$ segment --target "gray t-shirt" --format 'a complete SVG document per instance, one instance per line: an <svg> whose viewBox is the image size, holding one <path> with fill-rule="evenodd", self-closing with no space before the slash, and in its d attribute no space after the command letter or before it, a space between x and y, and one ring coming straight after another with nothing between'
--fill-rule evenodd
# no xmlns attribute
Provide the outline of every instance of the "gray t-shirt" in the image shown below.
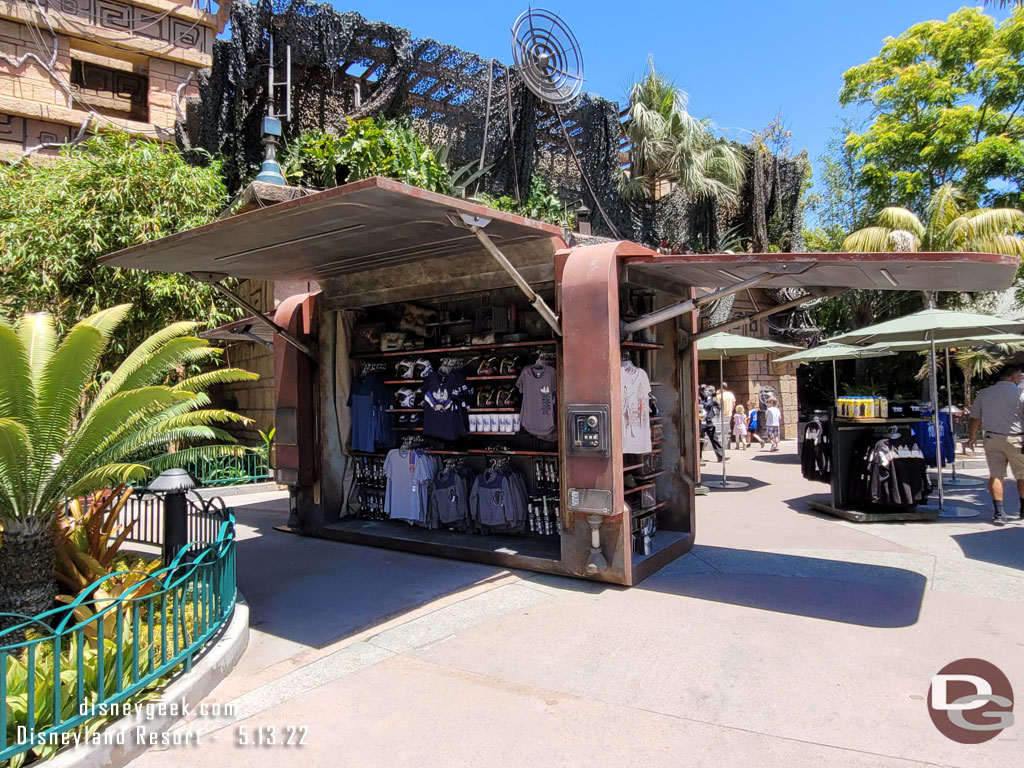
<svg viewBox="0 0 1024 768"><path fill-rule="evenodd" d="M556 413L557 377L555 369L546 365L532 365L524 368L515 384L522 394L521 425L523 429L541 439L552 441L557 440Z"/></svg>
<svg viewBox="0 0 1024 768"><path fill-rule="evenodd" d="M981 419L983 431L1009 435L1018 435L1024 432L1024 391L1011 381L1003 380L980 391L974 401L970 415L972 419Z"/></svg>

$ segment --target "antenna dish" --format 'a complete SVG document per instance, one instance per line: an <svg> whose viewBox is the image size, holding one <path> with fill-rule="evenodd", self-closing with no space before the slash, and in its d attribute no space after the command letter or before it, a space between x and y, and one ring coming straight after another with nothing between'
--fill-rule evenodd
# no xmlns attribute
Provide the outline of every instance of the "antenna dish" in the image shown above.
<svg viewBox="0 0 1024 768"><path fill-rule="evenodd" d="M583 57L574 34L558 15L547 10L530 8L519 16L512 29L512 53L517 72L531 92L544 102L554 105L564 105L574 100L581 93L583 78Z"/></svg>

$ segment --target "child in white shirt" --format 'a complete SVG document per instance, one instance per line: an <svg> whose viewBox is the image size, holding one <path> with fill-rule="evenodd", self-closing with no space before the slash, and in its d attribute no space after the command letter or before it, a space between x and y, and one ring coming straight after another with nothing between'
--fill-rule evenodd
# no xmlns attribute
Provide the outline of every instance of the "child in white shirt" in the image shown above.
<svg viewBox="0 0 1024 768"><path fill-rule="evenodd" d="M778 407L778 400L772 397L768 402L765 421L766 429L766 435L770 440L772 446L770 450L774 452L779 450L779 444L781 421L782 416L781 411Z"/></svg>
<svg viewBox="0 0 1024 768"><path fill-rule="evenodd" d="M745 409L743 405L737 404L732 417L732 433L736 443L737 448L742 448L744 451L750 445L747 420Z"/></svg>

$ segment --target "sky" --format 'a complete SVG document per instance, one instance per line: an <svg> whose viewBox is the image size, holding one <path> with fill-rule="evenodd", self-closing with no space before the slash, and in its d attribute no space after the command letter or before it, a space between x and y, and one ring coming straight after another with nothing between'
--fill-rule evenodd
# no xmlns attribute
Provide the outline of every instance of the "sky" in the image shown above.
<svg viewBox="0 0 1024 768"><path fill-rule="evenodd" d="M813 162L822 154L842 112L837 99L844 71L875 56L886 36L897 36L919 21L946 17L965 3L942 0L704 0L650 0L640 3L587 0L534 0L536 5L558 13L574 32L583 51L587 91L625 103L629 85L641 76L650 55L658 67L689 94L691 112L729 130L729 137L743 142L779 114L793 134L792 151L807 150ZM414 37L430 37L507 63L511 62L510 28L529 0L332 0L334 7L410 29ZM988 12L1002 19L1007 13L989 8Z"/></svg>

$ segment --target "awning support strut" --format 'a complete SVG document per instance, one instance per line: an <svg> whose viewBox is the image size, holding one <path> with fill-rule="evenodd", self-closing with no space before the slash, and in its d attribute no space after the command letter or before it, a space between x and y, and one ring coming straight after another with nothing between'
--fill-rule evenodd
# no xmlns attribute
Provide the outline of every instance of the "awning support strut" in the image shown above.
<svg viewBox="0 0 1024 768"><path fill-rule="evenodd" d="M266 325L279 335L287 342L301 351L311 359L315 361L316 357L311 348L278 324L265 317L263 312L246 300L234 294L219 282L226 276L218 273L193 272L189 275L198 281L208 284L226 298L247 311L253 316L255 320Z"/></svg>
<svg viewBox="0 0 1024 768"><path fill-rule="evenodd" d="M484 231L485 227L491 223L491 219L452 211L446 214L453 225L467 229L475 235L485 249L510 276L517 286L526 296L529 302L559 337L562 335L559 318L547 304L532 288L529 284L501 252Z"/></svg>
<svg viewBox="0 0 1024 768"><path fill-rule="evenodd" d="M773 277L772 272L764 272L695 299L691 299L659 309L621 326L621 334L623 338L627 335L650 327L662 322L693 311L699 307L746 289L753 287Z"/></svg>
<svg viewBox="0 0 1024 768"><path fill-rule="evenodd" d="M693 343L702 338L731 329L749 322L758 320L788 309L791 309L816 299L836 296L846 291L846 288L832 288L776 305L752 314L733 319L699 332L687 336L686 343Z"/></svg>

